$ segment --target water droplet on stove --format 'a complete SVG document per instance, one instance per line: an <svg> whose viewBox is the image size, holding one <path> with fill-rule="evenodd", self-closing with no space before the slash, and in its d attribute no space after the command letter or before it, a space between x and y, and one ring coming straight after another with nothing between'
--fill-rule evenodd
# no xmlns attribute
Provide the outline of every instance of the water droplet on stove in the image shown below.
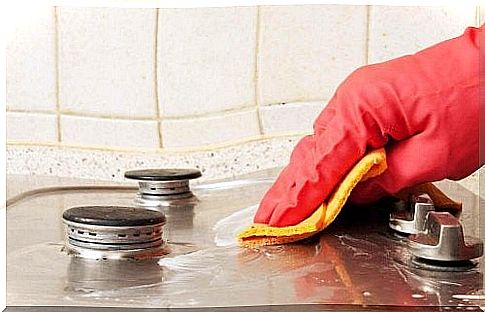
<svg viewBox="0 0 485 312"><path fill-rule="evenodd" d="M371 296L371 293L367 291L365 291L361 294L366 297Z"/></svg>

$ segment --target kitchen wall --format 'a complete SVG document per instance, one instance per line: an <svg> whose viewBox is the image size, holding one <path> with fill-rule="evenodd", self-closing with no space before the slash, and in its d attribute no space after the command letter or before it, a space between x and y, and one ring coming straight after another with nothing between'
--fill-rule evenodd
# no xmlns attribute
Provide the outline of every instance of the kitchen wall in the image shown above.
<svg viewBox="0 0 485 312"><path fill-rule="evenodd" d="M302 135L310 133L313 120L324 107L341 81L357 67L411 53L443 40L460 35L466 27L479 25L480 16L478 8L473 6L447 7L417 7L326 5L280 6L168 9L47 7L21 15L7 46L7 173L38 174L121 180L123 170L141 167L193 166L201 168L207 178L224 177L285 164L295 143Z"/></svg>

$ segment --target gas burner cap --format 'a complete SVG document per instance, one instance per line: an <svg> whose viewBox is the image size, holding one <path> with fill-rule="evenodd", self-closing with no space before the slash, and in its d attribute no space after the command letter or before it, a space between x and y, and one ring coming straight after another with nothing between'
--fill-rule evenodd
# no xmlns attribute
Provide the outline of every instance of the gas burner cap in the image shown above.
<svg viewBox="0 0 485 312"><path fill-rule="evenodd" d="M141 209L134 207L104 206L83 206L68 209L63 214L64 220L88 225L109 226L144 226L160 224L164 224L166 220L164 215L157 211L145 209Z"/></svg>
<svg viewBox="0 0 485 312"><path fill-rule="evenodd" d="M135 199L135 203L142 206L158 206L172 200L189 199L194 197L189 186L189 180L200 177L202 173L196 169L144 169L142 170L134 170L125 172L125 178L132 179L138 181L139 185L139 190L136 198Z"/></svg>
<svg viewBox="0 0 485 312"><path fill-rule="evenodd" d="M163 250L162 228L166 220L162 212L136 207L98 206L83 206L68 209L63 214L63 221L67 226L67 249L70 253L90 258L108 258L112 259L129 258L151 258L166 254Z"/></svg>
<svg viewBox="0 0 485 312"><path fill-rule="evenodd" d="M202 176L200 170L194 169L144 169L140 170L133 170L125 172L125 178L137 180L148 181L169 181L188 180L198 178Z"/></svg>

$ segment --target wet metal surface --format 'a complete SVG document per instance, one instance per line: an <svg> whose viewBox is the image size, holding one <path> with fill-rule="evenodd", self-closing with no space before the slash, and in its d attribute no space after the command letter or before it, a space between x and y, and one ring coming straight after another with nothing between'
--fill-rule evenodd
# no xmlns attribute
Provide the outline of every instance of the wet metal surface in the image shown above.
<svg viewBox="0 0 485 312"><path fill-rule="evenodd" d="M483 256L479 265L463 268L442 268L414 261L406 245L404 237L394 234L389 228L389 210L383 205L376 207L346 207L335 223L321 234L300 243L254 249L239 248L234 243L233 234L250 221L259 200L270 185L276 170L240 180L229 180L211 184L200 184L192 189L199 201L158 208L165 213L167 222L164 228L164 236L170 252L159 260L132 261L94 260L69 256L63 251L65 230L62 221L62 213L72 206L91 205L132 205L137 190L96 190L53 193L27 198L7 207L7 305L117 306L150 308L226 306L320 303L344 307L381 305L409 307L416 306L451 306L464 308L483 304ZM466 233L478 234L477 197L456 183L448 182L439 186L450 196L465 203L461 219Z"/></svg>

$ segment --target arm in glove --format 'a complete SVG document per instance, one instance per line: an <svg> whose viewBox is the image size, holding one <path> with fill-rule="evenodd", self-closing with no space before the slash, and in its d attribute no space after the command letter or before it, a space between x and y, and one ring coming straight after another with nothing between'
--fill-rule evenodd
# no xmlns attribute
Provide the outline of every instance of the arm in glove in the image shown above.
<svg viewBox="0 0 485 312"><path fill-rule="evenodd" d="M265 195L253 222L279 226L294 225L307 218L325 199L356 162L360 160L368 150L385 147L387 156L388 170L380 176L366 181L354 190L350 200L357 202L369 202L387 194L394 194L404 188L422 183L440 180L444 178L461 179L479 168L479 143L478 132L479 124L478 83L478 39L481 29L468 28L462 36L441 43L412 55L402 57L383 63L362 67L350 75L338 88L332 99L314 123L314 134L303 138L295 147L288 165Z"/></svg>

